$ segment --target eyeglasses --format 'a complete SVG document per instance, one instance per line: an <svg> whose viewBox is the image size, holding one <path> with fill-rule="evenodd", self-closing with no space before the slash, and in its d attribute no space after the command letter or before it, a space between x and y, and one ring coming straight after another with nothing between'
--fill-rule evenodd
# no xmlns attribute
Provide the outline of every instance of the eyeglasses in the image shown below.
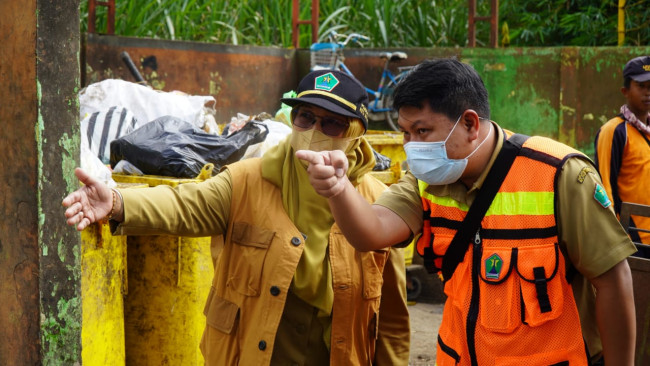
<svg viewBox="0 0 650 366"><path fill-rule="evenodd" d="M347 119L330 116L319 116L307 110L299 109L293 121L293 124L298 127L310 130L319 118L322 131L325 134L332 137L337 137L349 127L349 122Z"/></svg>

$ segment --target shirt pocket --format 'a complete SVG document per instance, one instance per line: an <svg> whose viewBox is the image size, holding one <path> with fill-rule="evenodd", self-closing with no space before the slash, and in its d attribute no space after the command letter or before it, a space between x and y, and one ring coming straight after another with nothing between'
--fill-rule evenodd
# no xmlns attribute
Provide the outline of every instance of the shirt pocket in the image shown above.
<svg viewBox="0 0 650 366"><path fill-rule="evenodd" d="M480 325L491 331L502 333L510 333L524 323L532 327L539 326L560 316L564 304L562 275L560 269L559 249L557 244L545 244L526 247L512 248L489 247L485 248L481 256L480 273Z"/></svg>
<svg viewBox="0 0 650 366"><path fill-rule="evenodd" d="M378 298L381 294L383 283L383 271L389 255L389 248L382 249L368 252L359 252L361 257L363 284L363 297L366 299Z"/></svg>
<svg viewBox="0 0 650 366"><path fill-rule="evenodd" d="M231 302L216 295L214 287L212 287L209 294L208 299L204 308L204 314L206 317L206 324L226 334L232 334L236 329L237 322L240 313L239 308L236 304Z"/></svg>
<svg viewBox="0 0 650 366"><path fill-rule="evenodd" d="M228 278L226 284L226 286L245 296L259 296L261 281L265 259L272 241L275 235L274 231L257 226L242 222L237 222L233 224L231 240L232 244L230 249Z"/></svg>

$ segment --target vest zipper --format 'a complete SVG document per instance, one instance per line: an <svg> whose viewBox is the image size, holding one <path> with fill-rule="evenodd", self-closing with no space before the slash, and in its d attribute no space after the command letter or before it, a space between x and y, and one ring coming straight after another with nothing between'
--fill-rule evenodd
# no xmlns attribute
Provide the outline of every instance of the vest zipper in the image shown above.
<svg viewBox="0 0 650 366"><path fill-rule="evenodd" d="M480 268L480 262L482 254L482 241L480 235L480 227L476 233L473 245L471 276L472 286L471 299L466 322L466 326L467 342L470 359L472 366L478 366L477 355L476 357L475 333L479 307L479 291L478 272Z"/></svg>

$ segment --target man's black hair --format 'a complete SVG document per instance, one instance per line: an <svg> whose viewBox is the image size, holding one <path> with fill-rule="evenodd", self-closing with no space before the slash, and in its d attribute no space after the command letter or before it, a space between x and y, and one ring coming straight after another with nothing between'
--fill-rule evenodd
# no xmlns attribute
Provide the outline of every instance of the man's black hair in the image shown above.
<svg viewBox="0 0 650 366"><path fill-rule="evenodd" d="M629 90L630 89L631 81L632 79L629 77L625 77L624 79L624 83L623 85L625 88Z"/></svg>
<svg viewBox="0 0 650 366"><path fill-rule="evenodd" d="M402 106L410 106L420 108L424 107L427 102L433 112L444 114L450 119L455 121L466 109L474 109L480 117L490 119L490 111L488 93L482 80L476 71L471 66L461 62L454 58L425 60L412 69L410 73L400 81L395 90L393 108L398 111Z"/></svg>

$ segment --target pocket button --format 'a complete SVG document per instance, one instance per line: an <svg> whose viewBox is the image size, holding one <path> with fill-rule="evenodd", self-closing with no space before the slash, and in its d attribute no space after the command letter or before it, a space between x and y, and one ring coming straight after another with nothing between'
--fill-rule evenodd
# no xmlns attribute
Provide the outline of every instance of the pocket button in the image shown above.
<svg viewBox="0 0 650 366"><path fill-rule="evenodd" d="M301 244L301 240L297 237L293 237L291 240L291 244L293 244L295 246L299 246Z"/></svg>
<svg viewBox="0 0 650 366"><path fill-rule="evenodd" d="M280 294L280 290L279 287L275 286L271 286L270 291L270 293L274 296L278 296Z"/></svg>

